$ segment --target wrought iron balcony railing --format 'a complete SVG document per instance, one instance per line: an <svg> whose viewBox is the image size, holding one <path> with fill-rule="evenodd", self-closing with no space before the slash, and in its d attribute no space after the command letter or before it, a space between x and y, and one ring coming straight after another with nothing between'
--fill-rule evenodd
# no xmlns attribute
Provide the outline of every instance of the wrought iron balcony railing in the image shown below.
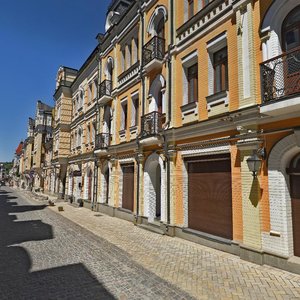
<svg viewBox="0 0 300 300"><path fill-rule="evenodd" d="M111 96L112 88L112 81L110 80L106 80L102 81L99 87L99 99L100 99L104 96Z"/></svg>
<svg viewBox="0 0 300 300"><path fill-rule="evenodd" d="M155 36L143 47L142 64L143 66L147 65L150 62L155 59L162 60L164 60L163 59L165 55L165 39L161 38L157 36Z"/></svg>
<svg viewBox="0 0 300 300"><path fill-rule="evenodd" d="M146 138L148 137L157 135L161 133L162 131L162 119L163 115L159 112L155 111L150 113L149 113L141 117L141 129L140 138Z"/></svg>
<svg viewBox="0 0 300 300"><path fill-rule="evenodd" d="M102 150L107 149L110 144L110 134L108 133L99 133L101 134L97 134L95 138L95 150Z"/></svg>
<svg viewBox="0 0 300 300"><path fill-rule="evenodd" d="M280 99L300 92L300 47L292 51L276 57L264 62L260 64L261 70L262 90L262 94L263 102L265 103L269 101Z"/></svg>

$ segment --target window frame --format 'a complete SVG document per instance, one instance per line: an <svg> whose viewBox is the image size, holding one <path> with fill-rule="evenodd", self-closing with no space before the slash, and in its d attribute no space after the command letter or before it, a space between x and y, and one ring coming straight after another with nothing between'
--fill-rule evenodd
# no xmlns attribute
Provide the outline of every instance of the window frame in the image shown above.
<svg viewBox="0 0 300 300"><path fill-rule="evenodd" d="M191 66L190 65L187 69L187 75L188 91L188 95L187 102L189 103L198 102L198 90L199 86L198 79L198 62L197 62Z"/></svg>
<svg viewBox="0 0 300 300"><path fill-rule="evenodd" d="M221 92L228 91L228 47L226 46L213 53L213 68L214 72L213 76L214 80L214 94ZM226 56L219 58L216 56L223 52L226 53ZM219 74L218 70L220 70Z"/></svg>
<svg viewBox="0 0 300 300"><path fill-rule="evenodd" d="M194 5L194 0L187 0L187 9L188 11L187 14L188 12L187 16L188 14L188 19L190 19L194 16L195 12Z"/></svg>

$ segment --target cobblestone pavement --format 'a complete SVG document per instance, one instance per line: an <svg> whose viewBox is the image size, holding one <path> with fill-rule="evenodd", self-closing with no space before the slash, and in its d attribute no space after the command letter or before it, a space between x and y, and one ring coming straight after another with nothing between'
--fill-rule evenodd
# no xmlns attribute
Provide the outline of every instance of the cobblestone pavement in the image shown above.
<svg viewBox="0 0 300 300"><path fill-rule="evenodd" d="M60 203L64 208L64 212L58 212L57 206L51 208L56 214L49 212L48 208L35 208L25 213L16 213L17 221L29 221L34 218L52 226L53 236L49 239L36 237L19 245L30 254L31 262L28 273L32 277L39 277L41 272L49 275L50 284L59 284L60 288L66 292L66 298L72 295L72 289L75 288L75 298L84 295L92 299L99 293L99 299L103 299L102 293L107 297L113 297L121 299L186 299L194 297L200 299L300 299L300 276L267 266L261 266L241 260L236 256L208 248L182 239L163 236L141 229L126 221L111 217L82 208L75 208L65 203ZM62 268L62 279L56 277ZM29 279L29 285L36 283L33 279ZM39 254L45 252L45 258ZM2 282L0 282L0 291L2 291ZM70 275L70 282L65 279ZM95 290L89 291L90 285ZM39 284L34 285L39 289ZM78 293L83 288L83 293Z"/></svg>
<svg viewBox="0 0 300 300"><path fill-rule="evenodd" d="M79 226L49 209L44 205L25 198L11 189L2 187L0 191L0 299L31 299L140 299L191 299L190 295L141 266L127 253L117 246Z"/></svg>

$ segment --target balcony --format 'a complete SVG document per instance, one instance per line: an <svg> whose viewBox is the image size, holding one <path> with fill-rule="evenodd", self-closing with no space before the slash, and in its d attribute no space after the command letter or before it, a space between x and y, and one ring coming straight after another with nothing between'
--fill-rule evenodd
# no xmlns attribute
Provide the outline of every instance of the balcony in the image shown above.
<svg viewBox="0 0 300 300"><path fill-rule="evenodd" d="M165 54L165 39L155 36L143 47L142 64L147 73L157 68L163 67L162 66L163 61Z"/></svg>
<svg viewBox="0 0 300 300"><path fill-rule="evenodd" d="M264 62L260 65L261 69L262 91L262 102L261 113L272 116L275 116L292 113L300 109L300 48L299 48L276 57Z"/></svg>
<svg viewBox="0 0 300 300"><path fill-rule="evenodd" d="M108 148L110 144L110 134L108 133L99 133L101 134L97 134L95 140L95 148L94 153L99 156L104 155L106 155L108 152Z"/></svg>
<svg viewBox="0 0 300 300"><path fill-rule="evenodd" d="M105 80L103 81L102 81L99 87L99 103L101 104L105 104L113 99L111 95L112 89L112 81L110 80Z"/></svg>
<svg viewBox="0 0 300 300"><path fill-rule="evenodd" d="M163 116L160 112L155 111L142 116L141 121L141 132L139 136L140 140L140 144L145 145L152 145L161 144L162 142L162 135L161 137L162 129L162 124Z"/></svg>

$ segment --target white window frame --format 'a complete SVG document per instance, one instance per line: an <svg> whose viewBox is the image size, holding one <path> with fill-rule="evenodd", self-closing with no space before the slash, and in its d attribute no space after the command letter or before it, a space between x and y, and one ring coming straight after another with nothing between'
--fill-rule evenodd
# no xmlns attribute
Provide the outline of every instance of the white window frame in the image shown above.
<svg viewBox="0 0 300 300"><path fill-rule="evenodd" d="M227 46L227 32L224 32L223 34L216 38L215 38L207 43L208 61L208 95L213 95L214 93L214 83L215 85L214 78L214 69L213 67L214 63L213 58L215 53L220 50Z"/></svg>
<svg viewBox="0 0 300 300"><path fill-rule="evenodd" d="M121 123L120 130L126 130L125 125L125 114L127 114L127 123L128 121L128 103L127 98L121 101ZM127 111L125 112L124 106L126 105Z"/></svg>
<svg viewBox="0 0 300 300"><path fill-rule="evenodd" d="M189 68L195 64L198 63L199 65L198 58L198 51L196 50L194 51L182 59L183 78L183 105L187 104L189 103L188 94L188 68Z"/></svg>
<svg viewBox="0 0 300 300"><path fill-rule="evenodd" d="M134 104L135 101L138 101L138 106L139 104L139 93L138 91L132 94L131 95L131 121L130 125L131 127L136 126L138 126L138 122L136 122L136 118L137 118L136 114L137 114L136 108Z"/></svg>

